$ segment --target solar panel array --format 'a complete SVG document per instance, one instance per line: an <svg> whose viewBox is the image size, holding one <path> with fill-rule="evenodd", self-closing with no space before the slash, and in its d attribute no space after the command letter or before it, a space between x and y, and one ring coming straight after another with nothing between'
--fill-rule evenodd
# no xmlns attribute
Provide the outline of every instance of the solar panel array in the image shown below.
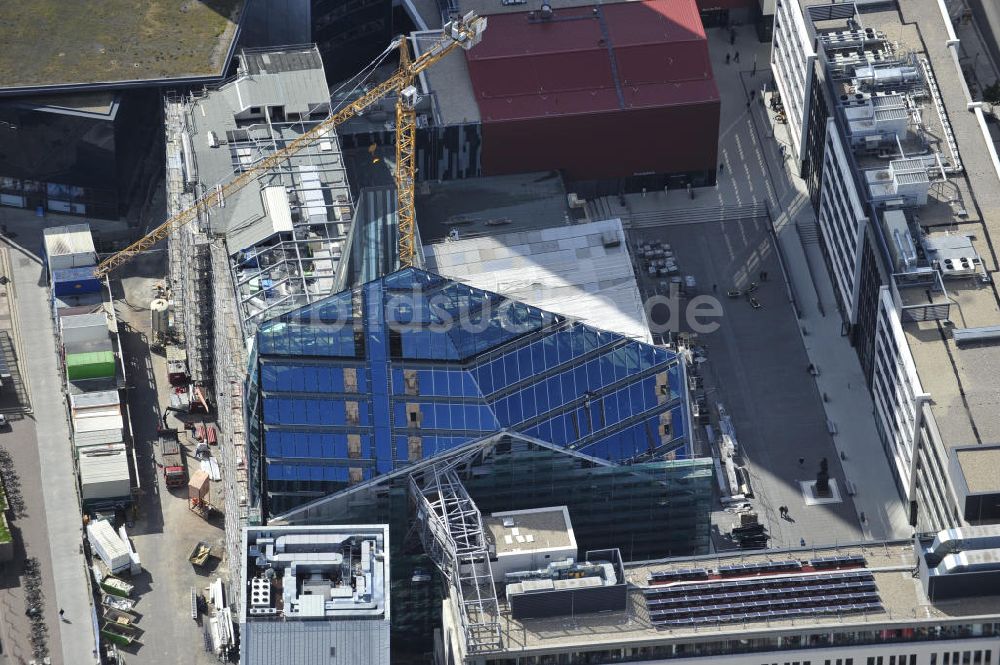
<svg viewBox="0 0 1000 665"><path fill-rule="evenodd" d="M648 581L655 584L669 582L708 579L709 571L704 568L697 568L693 569L682 569L670 571L656 571L651 573L648 577Z"/></svg>
<svg viewBox="0 0 1000 665"><path fill-rule="evenodd" d="M854 554L850 555L834 556L817 558L809 560L809 565L815 569L822 569L837 568L855 566L863 566L867 563L864 555Z"/></svg>
<svg viewBox="0 0 1000 665"><path fill-rule="evenodd" d="M769 561L758 563L737 564L724 566L720 566L718 570L719 576L726 577L740 576L764 573L791 572L801 570L802 566L801 562L796 560L786 560L784 561Z"/></svg>
<svg viewBox="0 0 1000 665"><path fill-rule="evenodd" d="M654 626L667 627L791 618L799 616L830 614L843 614L882 611L882 606L872 573L868 571L845 571L845 572L799 575L788 577L765 577L750 579L674 585L643 589L651 622Z"/></svg>

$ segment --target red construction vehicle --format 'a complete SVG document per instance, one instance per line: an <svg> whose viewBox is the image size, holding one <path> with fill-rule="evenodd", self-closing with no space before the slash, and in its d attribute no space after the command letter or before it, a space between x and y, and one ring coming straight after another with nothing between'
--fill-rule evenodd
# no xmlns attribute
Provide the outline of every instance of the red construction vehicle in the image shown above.
<svg viewBox="0 0 1000 665"><path fill-rule="evenodd" d="M180 444L177 430L171 429L160 429L158 433L162 468L165 484L169 487L183 487L187 481L187 471L184 456L184 448Z"/></svg>

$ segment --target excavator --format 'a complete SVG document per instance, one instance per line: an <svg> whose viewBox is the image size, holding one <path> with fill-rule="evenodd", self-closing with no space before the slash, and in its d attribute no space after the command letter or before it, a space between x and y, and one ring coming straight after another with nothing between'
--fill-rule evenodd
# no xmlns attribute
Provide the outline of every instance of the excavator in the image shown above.
<svg viewBox="0 0 1000 665"><path fill-rule="evenodd" d="M411 58L407 38L398 38L400 65L394 74L344 106L287 145L266 156L250 168L205 193L189 207L178 212L141 238L101 262L94 272L99 279L168 237L177 230L218 206L227 198L240 191L262 175L302 149L326 137L328 132L350 119L359 115L391 93L396 93L396 171L395 176L398 204L398 250L400 267L412 266L416 255L415 236L414 188L416 172L416 111L417 91L414 84L417 76L457 48L468 50L480 42L487 23L486 18L470 12L445 24L440 38L416 58Z"/></svg>

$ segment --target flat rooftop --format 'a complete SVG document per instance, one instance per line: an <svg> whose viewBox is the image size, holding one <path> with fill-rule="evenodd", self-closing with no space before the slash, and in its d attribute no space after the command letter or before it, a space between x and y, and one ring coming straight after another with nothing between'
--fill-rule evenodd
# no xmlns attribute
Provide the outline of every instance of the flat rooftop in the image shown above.
<svg viewBox="0 0 1000 665"><path fill-rule="evenodd" d="M63 0L36 0L32 2L5 3L3 24L4 46L0 51L0 94L47 88L62 89L98 84L128 85L148 81L218 78L223 76L245 6L245 0L147 0L139 4L126 0L103 0L99 2L67 2Z"/></svg>
<svg viewBox="0 0 1000 665"><path fill-rule="evenodd" d="M984 446L979 448L965 448L956 451L956 456L968 489L972 493L984 493L1000 491L1000 446Z"/></svg>
<svg viewBox="0 0 1000 665"><path fill-rule="evenodd" d="M494 543L497 555L525 551L558 548L567 548L575 545L567 507L558 507L496 513L482 519L488 537Z"/></svg>
<svg viewBox="0 0 1000 665"><path fill-rule="evenodd" d="M479 123L480 119L479 109L469 73L468 64L464 49L456 49L419 75L426 91L432 98L432 105L435 122L444 126ZM440 29L414 33L412 43L415 55L419 55L424 52L424 48L440 40Z"/></svg>
<svg viewBox="0 0 1000 665"><path fill-rule="evenodd" d="M967 108L966 93L947 44L949 37L938 4L932 0L912 0L898 4L898 9L862 13L859 18L862 26L884 34L899 54L913 53L919 68L925 58L938 89L938 96L951 130L963 171L932 181L926 205L910 208L920 232L935 235L949 234L968 236L988 275L998 270L992 249L1000 240L1000 183L976 117ZM1000 390L1000 354L994 344L957 346L947 328L973 328L1000 325L1000 300L992 286L977 276L947 277L943 280L950 305L949 325L937 320L902 322L902 327L923 391L931 395L930 408L946 447L1000 441L1000 412L996 408L996 395ZM939 151L950 163L953 156L944 131L944 120L930 95L919 102L927 154ZM942 304L941 293L932 293L929 302L924 289L899 288L905 304ZM868 157L858 160L863 168L881 162L884 169L899 154L878 158ZM817 22L817 30L845 29L843 20ZM801 0L803 6L830 4L824 0ZM914 142L906 141L904 150Z"/></svg>
<svg viewBox="0 0 1000 665"><path fill-rule="evenodd" d="M876 626L938 624L945 620L994 615L1000 596L971 598L930 604L918 579L914 579L913 572L916 564L913 545L909 540L867 545L766 551L735 556L705 556L625 565L626 577L631 585L627 611L544 619L513 620L507 612L499 618L506 651L515 653L559 649L599 649L606 644L618 648L684 641L704 643L717 640L742 639L776 633L845 633ZM854 554L864 556L867 570L872 574L884 611L835 616L814 615L797 618L772 618L767 621L748 621L744 623L699 624L697 628L684 626L655 627L651 621L642 588L649 588L650 573L703 567L717 569L722 566L794 560L798 561ZM803 572L786 576L814 574Z"/></svg>
<svg viewBox="0 0 1000 665"><path fill-rule="evenodd" d="M243 530L242 595L240 613L242 641L240 665L269 665L280 662L313 665L329 663L333 652L346 663L364 662L376 665L389 662L390 578L388 527L384 525L247 527Z"/></svg>
<svg viewBox="0 0 1000 665"><path fill-rule="evenodd" d="M468 179L424 183L424 191L416 194L415 203L420 236L425 245L445 239L453 229L458 229L460 238L476 237L556 226L566 223L569 218L565 188L558 173L546 172L472 178Z"/></svg>
<svg viewBox="0 0 1000 665"><path fill-rule="evenodd" d="M639 291L620 220L615 219L581 224L558 226L462 239L463 226L456 226L460 238L424 246L425 266L429 270L480 288L494 291L540 308L580 320L595 327L615 332L646 342L652 342L641 295Z"/></svg>
<svg viewBox="0 0 1000 665"><path fill-rule="evenodd" d="M337 134L331 129L325 137L307 146L233 196L211 214L209 221L212 234L224 235L228 253L233 259L233 274L244 330L252 330L261 319L289 310L335 291L335 270L340 261L352 221L351 194ZM183 104L192 120L185 125L180 120L179 103L168 106L168 164L174 169L167 177L173 191L181 190L181 181L198 180L203 192L229 180L273 152L276 145L288 145L326 117L329 108L328 89L320 56L315 46L240 51L238 77ZM185 149L193 152L193 173L185 162ZM188 136L186 147L181 135Z"/></svg>

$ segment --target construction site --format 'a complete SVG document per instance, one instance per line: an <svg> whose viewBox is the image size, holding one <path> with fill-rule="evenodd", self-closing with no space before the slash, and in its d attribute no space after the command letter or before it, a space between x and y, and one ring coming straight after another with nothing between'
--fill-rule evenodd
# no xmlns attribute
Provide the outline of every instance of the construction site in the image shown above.
<svg viewBox="0 0 1000 665"><path fill-rule="evenodd" d="M165 218L149 219L135 240L113 245L85 226L44 230L46 270L79 484L99 661L298 663L529 665L680 659L681 663L755 665L779 651L805 665L835 653L838 663L938 663L935 640L970 640L985 664L998 634L994 618L997 528L979 519L914 534L890 482L891 472L852 384L854 366L829 360L848 341L831 314L851 294L846 262L829 262L832 283L811 264L810 238L790 216L808 211L808 177L785 172L792 99L763 77L770 50L757 3L684 0L511 2L496 0L416 0L406 6L408 29L351 78L331 84L322 46L235 47L226 80L164 93ZM901 199L921 189L916 172L963 169L930 60L890 44L886 29L874 30L833 65L854 68L836 105L871 168L870 195ZM907 159L911 96L935 104L924 124L944 137L935 156ZM860 64L876 41L886 46L901 93L848 96L883 69ZM874 126L901 129L894 147L865 138ZM59 629L79 641L84 627L68 623ZM968 489L982 507L995 495ZM968 472L976 490L991 484Z"/></svg>

